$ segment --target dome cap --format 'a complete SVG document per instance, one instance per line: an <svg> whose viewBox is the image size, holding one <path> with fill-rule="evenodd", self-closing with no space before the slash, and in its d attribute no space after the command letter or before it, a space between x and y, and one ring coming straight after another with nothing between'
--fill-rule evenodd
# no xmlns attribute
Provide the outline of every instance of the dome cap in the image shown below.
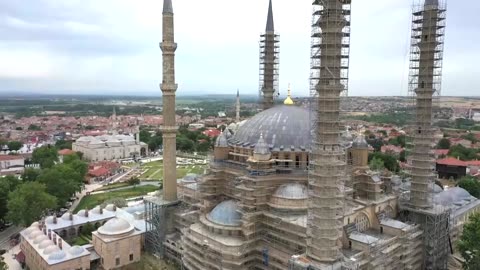
<svg viewBox="0 0 480 270"><path fill-rule="evenodd" d="M215 207L211 212L207 214L207 218L212 222L217 224L229 226L237 226L241 225L241 216L240 210L237 204L234 200L228 200L222 202Z"/></svg>

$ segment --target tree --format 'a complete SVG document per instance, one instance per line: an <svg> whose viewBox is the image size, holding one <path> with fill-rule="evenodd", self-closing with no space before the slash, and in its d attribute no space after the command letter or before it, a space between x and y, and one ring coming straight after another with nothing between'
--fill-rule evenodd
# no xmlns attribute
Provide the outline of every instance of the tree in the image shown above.
<svg viewBox="0 0 480 270"><path fill-rule="evenodd" d="M406 145L406 136L404 135L400 135L396 137L389 140L389 144L395 145L396 146L405 147Z"/></svg>
<svg viewBox="0 0 480 270"><path fill-rule="evenodd" d="M163 141L162 135L160 134L161 135L156 135L150 138L149 143L148 141L148 146L151 151L155 151L156 150L162 145Z"/></svg>
<svg viewBox="0 0 480 270"><path fill-rule="evenodd" d="M69 166L79 173L82 179L84 179L88 171L88 164L80 159L79 155L75 154L71 154L73 155L68 155L64 157L63 163Z"/></svg>
<svg viewBox="0 0 480 270"><path fill-rule="evenodd" d="M185 137L181 136L177 136L177 142L176 140L177 148L178 150L186 152L192 152L195 150L193 141Z"/></svg>
<svg viewBox="0 0 480 270"><path fill-rule="evenodd" d="M369 166L371 170L376 171L380 171L384 169L384 163L382 159L375 157L369 162Z"/></svg>
<svg viewBox="0 0 480 270"><path fill-rule="evenodd" d="M32 155L32 159L33 163L41 164L40 165L41 168L49 168L53 167L58 160L58 153L56 148L49 145L38 148L37 148L33 151Z"/></svg>
<svg viewBox="0 0 480 270"><path fill-rule="evenodd" d="M467 134L460 137L467 140L470 140L473 144L477 142L478 141L475 135L476 134L470 133Z"/></svg>
<svg viewBox="0 0 480 270"><path fill-rule="evenodd" d="M399 160L399 161L404 162L406 162L406 152L405 150L401 152L400 151Z"/></svg>
<svg viewBox="0 0 480 270"><path fill-rule="evenodd" d="M8 209L7 219L17 225L24 226L29 226L35 221L40 219L45 214L47 210L56 207L56 197L49 195L46 191L46 186L36 182L28 182L22 184L14 191L9 194L7 207Z"/></svg>
<svg viewBox="0 0 480 270"><path fill-rule="evenodd" d="M463 264L463 268L467 270L473 270L480 269L480 213L475 213L470 216L468 221L464 226L462 234L458 243L458 248L462 256L466 260Z"/></svg>
<svg viewBox="0 0 480 270"><path fill-rule="evenodd" d="M202 141L202 142L197 144L196 149L199 152L208 152L211 148L211 143L208 141Z"/></svg>
<svg viewBox="0 0 480 270"><path fill-rule="evenodd" d="M131 185L135 186L134 187L139 184L140 184L140 179L137 177L132 177L128 180L128 184Z"/></svg>
<svg viewBox="0 0 480 270"><path fill-rule="evenodd" d="M461 159L461 160L465 161L478 159L479 157L476 149L467 148L460 144L457 145L453 146L452 146L449 151L448 156L450 156Z"/></svg>
<svg viewBox="0 0 480 270"><path fill-rule="evenodd" d="M55 146L58 150L67 149L72 149L72 141L58 140L57 142L56 140Z"/></svg>
<svg viewBox="0 0 480 270"><path fill-rule="evenodd" d="M7 143L7 145L10 151L17 151L22 148L23 144L22 142L16 141L11 141Z"/></svg>
<svg viewBox="0 0 480 270"><path fill-rule="evenodd" d="M372 146L376 152L380 151L382 146L384 145L383 140L374 138L370 138L365 141L369 142L367 143ZM375 136L372 134L371 134L371 135Z"/></svg>
<svg viewBox="0 0 480 270"><path fill-rule="evenodd" d="M23 175L22 173L22 180L25 182L31 182L36 181L38 177L41 172L40 170L32 168L27 168L24 171Z"/></svg>
<svg viewBox="0 0 480 270"><path fill-rule="evenodd" d="M8 196L11 192L15 190L16 188L20 183L19 179L13 176L5 176L7 177L0 178L0 221L4 221L6 216L8 212L7 206Z"/></svg>
<svg viewBox="0 0 480 270"><path fill-rule="evenodd" d="M0 257L0 270L7 270L9 269L8 265L4 262L4 259L1 255Z"/></svg>
<svg viewBox="0 0 480 270"><path fill-rule="evenodd" d="M29 125L28 130L33 131L38 131L42 130L40 126L34 124L30 124L32 125Z"/></svg>
<svg viewBox="0 0 480 270"><path fill-rule="evenodd" d="M442 138L437 144L436 148L439 149L450 149L451 145L450 140L446 138Z"/></svg>
<svg viewBox="0 0 480 270"><path fill-rule="evenodd" d="M471 176L463 176L458 182L458 186L464 189L470 193L473 196L477 198L480 198L480 182L475 178Z"/></svg>
<svg viewBox="0 0 480 270"><path fill-rule="evenodd" d="M57 198L58 206L63 207L72 195L76 192L80 191L83 184L83 178L79 172L75 170L67 164L60 164L53 167L54 168L44 169L38 177L38 182L45 184L47 192L51 195Z"/></svg>
<svg viewBox="0 0 480 270"><path fill-rule="evenodd" d="M152 136L151 136L150 132L149 132L146 130L141 130L140 133L140 141L148 144Z"/></svg>
<svg viewBox="0 0 480 270"><path fill-rule="evenodd" d="M397 172L399 171L399 167L397 159L393 156L389 154L384 154L380 152L374 152L376 153L369 154L369 159L370 161L375 158L382 160L385 168L392 172Z"/></svg>

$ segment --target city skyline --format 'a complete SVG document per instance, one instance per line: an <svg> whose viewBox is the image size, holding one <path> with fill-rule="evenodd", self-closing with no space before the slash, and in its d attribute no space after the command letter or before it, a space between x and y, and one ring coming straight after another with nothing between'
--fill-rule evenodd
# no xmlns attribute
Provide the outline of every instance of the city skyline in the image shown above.
<svg viewBox="0 0 480 270"><path fill-rule="evenodd" d="M161 54L157 44L161 41L161 1L145 0L135 5L128 1L78 1L62 2L42 0L32 2L28 5L6 1L0 4L0 59L0 93L14 93L20 91L49 94L131 94L162 95L158 85L161 80ZM177 77L179 95L189 95L197 93L235 95L237 87L241 94L253 95L258 93L258 36L265 29L268 1L243 1L233 6L231 1L211 0L207 4L193 1L174 1L177 41L180 45L177 51ZM375 1L375 5L368 6L353 2L352 35L349 95L354 96L383 95L407 95L409 51L409 26L411 1ZM292 95L297 96L307 96L309 87L311 2L307 1L296 5L283 1L272 1L276 31L281 34L280 75L280 94L285 96L288 83L292 83ZM470 21L474 16L475 7L464 8L458 1L449 4L448 25L446 40L442 95L449 96L457 95L468 96L478 95L475 87L478 83L474 65L480 58L480 53L475 51L476 29Z"/></svg>

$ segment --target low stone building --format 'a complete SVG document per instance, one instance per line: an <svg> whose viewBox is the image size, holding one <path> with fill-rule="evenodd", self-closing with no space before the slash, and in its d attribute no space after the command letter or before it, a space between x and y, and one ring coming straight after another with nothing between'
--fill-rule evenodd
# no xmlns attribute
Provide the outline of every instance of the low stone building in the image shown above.
<svg viewBox="0 0 480 270"><path fill-rule="evenodd" d="M117 160L117 159L134 158L147 155L148 153L148 145L139 141L139 136L137 133L136 138L129 135L106 135L94 137L88 136L78 138L72 145L73 152L74 151L83 153L83 158L90 161Z"/></svg>

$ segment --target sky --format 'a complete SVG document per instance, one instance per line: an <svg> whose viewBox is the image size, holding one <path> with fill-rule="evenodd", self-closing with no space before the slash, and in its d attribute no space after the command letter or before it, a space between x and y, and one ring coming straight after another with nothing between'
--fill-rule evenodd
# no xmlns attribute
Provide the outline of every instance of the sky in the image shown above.
<svg viewBox="0 0 480 270"><path fill-rule="evenodd" d="M161 39L162 0L0 0L0 93L91 94L133 94L162 95L158 85L161 80L161 52L158 43ZM177 48L176 55L176 78L179 85L177 95L206 94L235 94L238 88L241 94L257 94L259 86L259 36L265 29L268 0L207 0L173 0ZM349 96L407 95L411 0L353 0L352 15ZM448 6L444 61L442 95L449 96L461 95L466 96L480 95L480 48L480 23L476 22L480 8L480 1L474 0L451 1ZM309 91L311 1L273 0L275 29L280 35L280 94L284 95L290 82L293 96L306 96Z"/></svg>

